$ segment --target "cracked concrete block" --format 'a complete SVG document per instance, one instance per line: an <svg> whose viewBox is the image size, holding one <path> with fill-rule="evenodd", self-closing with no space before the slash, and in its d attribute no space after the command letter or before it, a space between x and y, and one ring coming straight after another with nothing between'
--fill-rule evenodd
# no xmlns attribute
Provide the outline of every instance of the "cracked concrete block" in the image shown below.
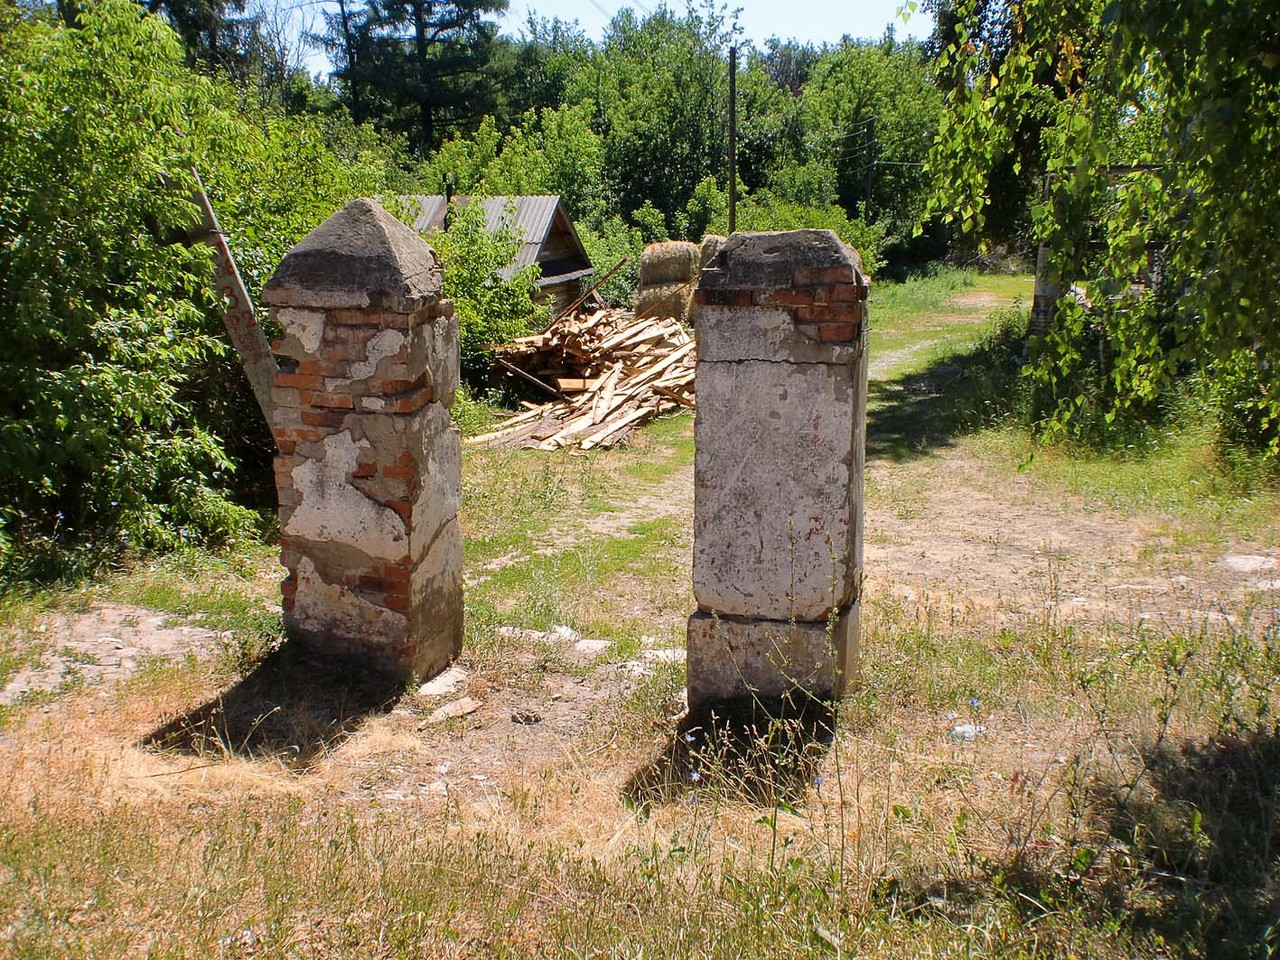
<svg viewBox="0 0 1280 960"><path fill-rule="evenodd" d="M823 700L835 700L846 692L854 676L859 643L859 611L856 603L824 623L811 623L756 619L719 618L703 612L695 613L688 622L687 642L688 700L691 711L697 711L712 704L752 697L770 701L802 695Z"/></svg>
<svg viewBox="0 0 1280 960"><path fill-rule="evenodd" d="M305 460L292 470L293 485L302 499L282 529L282 533L292 538L316 541L337 541L354 547L369 557L396 562L406 560L410 553L409 535L404 520L392 509L373 500L351 482L350 477L362 452L372 450L368 441L355 442L348 430L328 436L324 441L324 458Z"/></svg>
<svg viewBox="0 0 1280 960"><path fill-rule="evenodd" d="M699 361L696 376L698 402L695 436L694 591L699 609L726 615L816 622L856 598L861 576L863 431L865 394L858 396L862 365L782 364L769 362L709 363Z"/></svg>
<svg viewBox="0 0 1280 960"><path fill-rule="evenodd" d="M694 589L699 611L689 622L689 695L691 704L758 694L772 699L793 688L821 697L838 696L856 648L858 602L862 576L862 506L867 357L866 303L868 287L857 255L829 231L806 230L781 233L734 234L703 269L696 297L695 328L697 339L695 450Z"/></svg>

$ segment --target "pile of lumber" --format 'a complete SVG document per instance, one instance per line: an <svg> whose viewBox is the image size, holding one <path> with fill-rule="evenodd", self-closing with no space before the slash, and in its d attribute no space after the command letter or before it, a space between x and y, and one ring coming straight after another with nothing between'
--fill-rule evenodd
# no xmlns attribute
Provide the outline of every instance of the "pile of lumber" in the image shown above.
<svg viewBox="0 0 1280 960"><path fill-rule="evenodd" d="M585 449L610 447L624 439L634 427L681 407L693 407L694 340L676 318L637 318L629 311L606 309L560 318L541 334L522 338L496 349L496 364L557 398L541 404L525 404L526 410L498 425L494 431L467 439L466 443L547 450L572 445Z"/></svg>

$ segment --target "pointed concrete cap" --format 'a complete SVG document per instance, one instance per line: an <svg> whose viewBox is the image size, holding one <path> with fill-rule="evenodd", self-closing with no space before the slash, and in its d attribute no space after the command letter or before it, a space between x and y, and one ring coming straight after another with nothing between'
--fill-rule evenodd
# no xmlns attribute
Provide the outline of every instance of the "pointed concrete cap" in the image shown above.
<svg viewBox="0 0 1280 960"><path fill-rule="evenodd" d="M339 210L287 253L263 291L263 299L276 306L334 309L385 308L411 310L426 300L439 297L442 289L441 263L431 246L372 199L358 199Z"/></svg>
<svg viewBox="0 0 1280 960"><path fill-rule="evenodd" d="M803 229L777 232L736 232L727 239L700 274L701 289L775 289L797 285L797 271L806 271L816 276L827 270L842 274L841 281L850 282L861 276L862 261L856 250L842 242L833 231L824 229Z"/></svg>

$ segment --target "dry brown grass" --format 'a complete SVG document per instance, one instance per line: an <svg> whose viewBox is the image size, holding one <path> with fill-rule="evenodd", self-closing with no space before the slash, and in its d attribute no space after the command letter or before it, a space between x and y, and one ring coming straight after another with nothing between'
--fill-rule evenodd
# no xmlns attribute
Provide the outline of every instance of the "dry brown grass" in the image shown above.
<svg viewBox="0 0 1280 960"><path fill-rule="evenodd" d="M1046 491L964 449L873 472L861 680L834 723L719 725L674 720L681 666L644 661L645 636L674 640L688 600L688 420L659 423L634 448L591 457L482 453L469 459L466 484L469 677L459 691L481 702L472 715L426 724L438 702L409 692L379 700L330 677L317 695L315 667L277 655L151 664L115 688L71 688L8 714L0 741L0 956L184 958L617 957L1251 957L1274 955L1277 939L1280 650L1273 599L1209 565L1203 545L1152 544L1150 517L1121 515ZM278 572L265 554L227 574L227 560L141 572L103 594L199 618L215 607L222 626L253 638L261 596L274 595ZM156 733L220 700L239 709L198 736L155 744ZM595 660L538 633L559 623L613 644ZM47 608L10 620L24 637ZM972 741L950 735L965 722L984 727ZM541 723L514 724L512 714L533 711ZM1158 591L1189 570L1198 581Z"/></svg>

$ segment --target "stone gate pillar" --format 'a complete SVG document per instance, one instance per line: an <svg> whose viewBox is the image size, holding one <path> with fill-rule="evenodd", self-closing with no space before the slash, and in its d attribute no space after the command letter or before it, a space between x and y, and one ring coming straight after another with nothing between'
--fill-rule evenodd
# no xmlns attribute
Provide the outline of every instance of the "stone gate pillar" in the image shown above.
<svg viewBox="0 0 1280 960"><path fill-rule="evenodd" d="M290 250L263 291L284 336L272 346L282 362L273 391L273 434L279 453L275 461L282 543L284 621L287 636L323 654L350 657L402 677L433 675L459 652L462 636L461 536L457 518L460 489L460 436L448 413L458 385L459 338L451 303L441 298L441 264L430 246L371 199L348 204Z"/></svg>
<svg viewBox="0 0 1280 960"><path fill-rule="evenodd" d="M698 609L688 623L688 696L691 709L749 696L767 700L801 695L830 700L843 694L857 654L862 563L863 472L867 371L866 282L858 254L825 229L733 235L702 272L693 310L698 354L696 374L694 586Z"/></svg>

